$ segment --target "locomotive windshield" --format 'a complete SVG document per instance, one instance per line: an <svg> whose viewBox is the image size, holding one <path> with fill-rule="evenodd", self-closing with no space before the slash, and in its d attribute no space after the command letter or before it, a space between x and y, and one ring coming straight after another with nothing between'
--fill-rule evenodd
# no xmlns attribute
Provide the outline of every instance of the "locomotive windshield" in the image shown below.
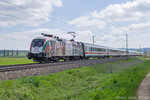
<svg viewBox="0 0 150 100"><path fill-rule="evenodd" d="M44 42L44 39L34 39L32 42L32 47L39 47L43 46Z"/></svg>

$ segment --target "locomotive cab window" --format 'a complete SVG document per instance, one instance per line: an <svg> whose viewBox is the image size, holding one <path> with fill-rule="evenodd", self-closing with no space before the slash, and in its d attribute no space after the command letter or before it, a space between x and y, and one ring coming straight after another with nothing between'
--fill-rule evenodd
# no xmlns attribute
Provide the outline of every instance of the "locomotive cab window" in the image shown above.
<svg viewBox="0 0 150 100"><path fill-rule="evenodd" d="M42 47L44 43L44 39L34 39L32 42L32 47Z"/></svg>

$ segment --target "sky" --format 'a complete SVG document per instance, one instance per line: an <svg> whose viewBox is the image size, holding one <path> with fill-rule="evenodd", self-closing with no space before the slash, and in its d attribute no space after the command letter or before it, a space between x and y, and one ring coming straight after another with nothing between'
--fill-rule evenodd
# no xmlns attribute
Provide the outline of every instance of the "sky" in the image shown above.
<svg viewBox="0 0 150 100"><path fill-rule="evenodd" d="M41 33L53 34L53 35L70 40L73 37L67 32L75 32L76 34L75 40L83 42L92 43L92 38L94 35L95 44L100 45L117 48L125 48L126 44L125 39L126 39L125 35L128 34L128 40L129 48L143 48L150 47L150 5L150 0L1 0L0 3L0 49L10 49L17 50L15 49L24 50L29 50L30 44L33 38L40 36Z"/></svg>

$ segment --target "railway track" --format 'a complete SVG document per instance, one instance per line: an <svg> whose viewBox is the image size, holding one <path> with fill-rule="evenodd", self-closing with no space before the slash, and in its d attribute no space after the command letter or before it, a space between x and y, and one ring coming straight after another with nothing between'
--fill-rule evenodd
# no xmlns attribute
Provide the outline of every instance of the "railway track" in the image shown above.
<svg viewBox="0 0 150 100"><path fill-rule="evenodd" d="M66 66L64 65L71 66L77 66L75 65L82 66L86 66L93 65L105 62L112 62L110 61L125 59L124 57L120 58L112 58L98 59L83 60L76 61L62 62L56 62L50 63L40 64L36 63L32 64L26 64L12 65L4 66L0 66L0 72L5 72L12 71L23 70L27 69L40 68L49 67L62 66Z"/></svg>
<svg viewBox="0 0 150 100"><path fill-rule="evenodd" d="M99 64L106 62L110 62L120 60L126 59L125 57L119 58L111 58L99 59L83 60L78 61L62 62L57 62L41 64L28 64L18 65L0 66L0 80L6 80L15 79L27 76L32 76L45 75L58 72L74 68L85 67L91 66Z"/></svg>

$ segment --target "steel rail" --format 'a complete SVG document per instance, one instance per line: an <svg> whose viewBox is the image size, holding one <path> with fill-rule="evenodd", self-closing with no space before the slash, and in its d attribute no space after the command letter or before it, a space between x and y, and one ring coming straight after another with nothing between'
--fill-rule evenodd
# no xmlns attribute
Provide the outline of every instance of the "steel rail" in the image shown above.
<svg viewBox="0 0 150 100"><path fill-rule="evenodd" d="M125 59L125 57L122 57L118 58L112 58L98 59L83 60L74 61L62 62L45 63L43 64L32 63L34 64L24 64L12 65L4 66L0 66L0 72L16 71L21 70L30 69L39 68L48 67L63 66L68 65L66 66L70 65L74 65L74 66L78 65L82 66L82 65L84 66L85 64L89 65L93 65L105 62L110 62L112 61Z"/></svg>

